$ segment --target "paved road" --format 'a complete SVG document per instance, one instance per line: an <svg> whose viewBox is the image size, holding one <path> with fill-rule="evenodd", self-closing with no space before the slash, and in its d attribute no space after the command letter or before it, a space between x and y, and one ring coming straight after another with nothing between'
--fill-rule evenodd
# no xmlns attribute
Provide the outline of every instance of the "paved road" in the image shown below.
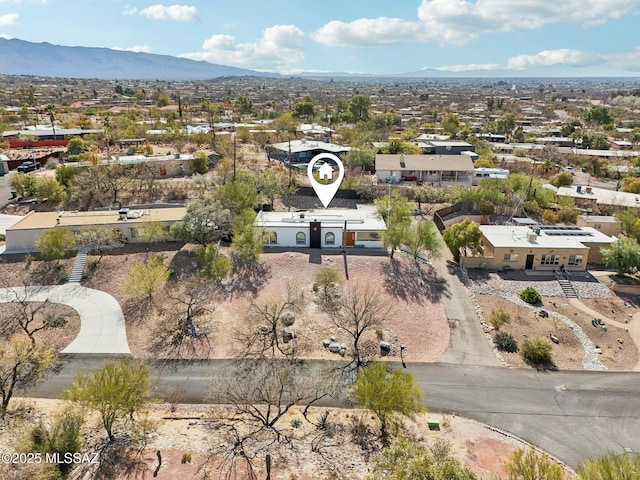
<svg viewBox="0 0 640 480"><path fill-rule="evenodd" d="M612 451L622 454L626 448L640 453L640 373L587 372L556 372L546 373L497 367L444 364L408 364L408 370L414 373L424 391L427 408L434 413L454 413L478 420L511 433L552 453L563 461L575 467L585 459ZM227 359L192 363L176 362L162 369L156 368L152 370L160 390L176 388L185 389L187 401L195 403L206 402L216 377L224 374L230 363ZM29 394L51 398L57 398L61 390L71 382L76 372L87 372L100 368L103 358L76 355L66 357L59 372ZM339 406L345 402L338 399L324 404ZM313 368L318 368L323 362L310 362Z"/></svg>
<svg viewBox="0 0 640 480"><path fill-rule="evenodd" d="M50 286L26 287L26 293L32 301L46 301L67 305L77 311L80 317L81 325L78 335L61 353L90 354L130 354L126 333L125 319L119 304L112 296L104 292L83 287L73 282L65 285ZM14 300L16 294L21 298L25 298L25 287L0 288L0 302L9 302Z"/></svg>

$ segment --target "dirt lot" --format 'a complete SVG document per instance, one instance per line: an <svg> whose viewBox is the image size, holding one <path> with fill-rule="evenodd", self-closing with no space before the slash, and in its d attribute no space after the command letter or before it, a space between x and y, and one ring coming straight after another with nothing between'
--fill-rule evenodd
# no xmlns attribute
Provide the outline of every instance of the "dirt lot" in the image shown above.
<svg viewBox="0 0 640 480"><path fill-rule="evenodd" d="M133 454L123 465L129 472L109 477L118 480L129 480L151 478L158 464L156 451L161 451L162 463L157 478L172 479L180 478L199 479L206 471L210 478L218 478L225 459L224 453L229 447L228 441L215 427L223 412L206 405L176 405L172 411L168 404L156 404L149 410L149 419L156 425L143 452ZM354 425L363 420L367 426L364 438L371 435L374 426L369 415L361 411L316 408L308 416L313 420L323 413L328 414L328 422L334 433L323 438L323 433L305 420L300 411L295 409L282 420L283 424L296 426L289 429L292 442L285 447L270 449L273 460L272 476L273 480L316 480L325 478L360 479L368 473L371 454L377 451L369 446L360 446ZM439 438L450 443L452 453L482 478L488 479L497 473L504 474L503 462L517 449L526 445L516 438L500 433L474 421L455 416L443 416L424 413L406 422L407 432L424 445L431 445ZM3 427L0 439L0 451L10 451L28 424L47 418L62 407L60 401L39 399L21 401L26 420L15 418ZM91 418L87 425L96 427L95 433L88 434L89 442L96 442L100 435L97 418ZM265 478L266 472L261 455L255 462L256 478ZM440 420L440 430L429 430L427 420L432 417ZM10 475L0 465L0 475ZM182 464L185 455L190 460ZM341 476L332 476L338 470Z"/></svg>
<svg viewBox="0 0 640 480"><path fill-rule="evenodd" d="M550 317L544 319L528 308L516 305L503 298L495 296L479 295L476 298L488 322L493 309L504 308L511 314L511 322L500 330L512 334L519 343L526 336L537 335L549 339L553 333L559 340L559 344L553 344L552 357L558 369L582 369L583 348L573 332L565 323ZM569 304L566 298L544 297L541 309L561 313L575 322L582 328L594 344L602 349L601 361L609 370L631 370L638 362L638 349L628 332L621 328L609 325L606 330L594 327L591 323L592 318ZM620 299L614 300L583 299L582 302L591 306L596 305L603 309L619 308ZM526 367L526 364L518 353L501 353L510 367Z"/></svg>
<svg viewBox="0 0 640 480"><path fill-rule="evenodd" d="M334 337L340 343L350 344L348 335L337 328L318 302L319 294L312 291L315 272L322 267L337 268L341 273L343 282L341 288L366 287L381 294L390 308L386 321L362 340L366 352L379 354L378 342L382 339L391 343L390 358L398 358L400 343L406 346L404 357L406 361L435 361L447 348L449 341L449 329L443 307L438 300L438 294L429 280L433 273L427 266L417 265L406 256L400 255L392 263L386 255L369 255L364 252L326 254L310 250L293 252L275 251L263 255L259 274L253 275L250 280L234 277L227 281L221 291L212 288L197 323L198 327L211 332L207 348L200 346L192 354L212 358L223 358L238 355L240 334L254 328L262 321L254 315L256 305L276 304L289 301L296 317L293 327L299 343L304 349L304 356L311 358L337 358L323 347L322 341ZM187 247L177 250L177 244L160 245L152 252L129 249L128 254L105 256L83 284L88 287L107 291L121 303L126 318L130 345L134 356L145 358L154 357L157 352L151 347L157 339L158 323L167 321L166 312L172 309L172 297L181 288L179 284L184 275L192 275L195 270L195 263L191 249ZM135 303L123 290L124 278L131 265L154 254L162 254L169 265L176 273L163 294L156 295L154 301L142 311L131 311ZM204 288L205 280L196 277L200 287ZM89 257L88 262L98 258Z"/></svg>

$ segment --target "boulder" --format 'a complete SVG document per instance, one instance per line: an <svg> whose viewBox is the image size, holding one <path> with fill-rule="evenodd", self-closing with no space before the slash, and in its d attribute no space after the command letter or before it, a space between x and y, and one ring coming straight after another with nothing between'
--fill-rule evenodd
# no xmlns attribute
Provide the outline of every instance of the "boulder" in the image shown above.
<svg viewBox="0 0 640 480"><path fill-rule="evenodd" d="M329 344L328 349L330 352L335 353L339 353L339 352L341 349L341 345L337 343L333 342Z"/></svg>
<svg viewBox="0 0 640 480"><path fill-rule="evenodd" d="M284 343L288 343L295 338L295 334L294 334L293 330L292 330L288 328L284 328L282 333L283 341Z"/></svg>
<svg viewBox="0 0 640 480"><path fill-rule="evenodd" d="M293 312L289 311L283 311L280 317L282 324L286 327L292 326L295 321L295 315Z"/></svg>

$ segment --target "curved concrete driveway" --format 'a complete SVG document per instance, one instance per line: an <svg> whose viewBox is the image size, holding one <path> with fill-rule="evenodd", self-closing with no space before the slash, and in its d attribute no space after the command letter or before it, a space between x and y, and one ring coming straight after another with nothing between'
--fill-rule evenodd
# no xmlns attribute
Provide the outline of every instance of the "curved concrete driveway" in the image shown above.
<svg viewBox="0 0 640 480"><path fill-rule="evenodd" d="M70 283L65 285L55 286L39 286L4 288L0 289L0 302L9 302L16 301L16 296L24 299L25 293L30 301L38 302L47 301L54 303L67 305L77 311L80 317L81 323L79 335L61 352L73 354L130 354L126 333L125 319L119 304L112 296L104 292L84 287L76 283Z"/></svg>

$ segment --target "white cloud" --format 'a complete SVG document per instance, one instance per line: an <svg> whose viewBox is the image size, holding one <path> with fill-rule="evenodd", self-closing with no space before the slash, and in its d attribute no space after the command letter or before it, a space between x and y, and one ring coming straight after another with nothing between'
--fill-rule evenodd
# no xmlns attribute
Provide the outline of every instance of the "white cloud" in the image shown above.
<svg viewBox="0 0 640 480"><path fill-rule="evenodd" d="M17 24L19 18L19 14L6 14L4 15L0 15L0 26L9 26Z"/></svg>
<svg viewBox="0 0 640 480"><path fill-rule="evenodd" d="M154 20L190 21L194 21L197 20L197 8L193 6L181 5L175 5L165 6L161 4L156 4L141 10L140 10L139 14Z"/></svg>
<svg viewBox="0 0 640 480"><path fill-rule="evenodd" d="M423 0L418 10L418 16L423 23L430 38L437 39L445 43L465 44L483 34L489 33L539 29L545 25L556 23L579 24L585 27L604 22L609 19L617 19L638 9L638 0L565 0L561 2L549 0L518 0L517 5L509 0L478 0L474 2L467 0Z"/></svg>
<svg viewBox="0 0 640 480"><path fill-rule="evenodd" d="M309 35L316 42L330 46L357 46L361 47L392 44L404 41L412 40L421 34L422 28L421 23L407 21L396 18L379 17L375 19L362 18L349 23L338 21L332 21Z"/></svg>
<svg viewBox="0 0 640 480"><path fill-rule="evenodd" d="M125 15L131 16L136 15L138 11L136 7L131 7L131 6L127 4L125 7L125 8L122 13Z"/></svg>
<svg viewBox="0 0 640 480"><path fill-rule="evenodd" d="M10 40L14 37L12 37L7 34L0 34L0 38L7 39L5 40Z"/></svg>
<svg viewBox="0 0 640 480"><path fill-rule="evenodd" d="M496 70L502 68L499 64L468 64L464 65L454 65L448 66L432 67L441 71L459 72L463 72L481 70Z"/></svg>
<svg viewBox="0 0 640 480"><path fill-rule="evenodd" d="M640 46L636 46L633 51L609 55L607 57L607 64L612 67L631 72L640 72Z"/></svg>
<svg viewBox="0 0 640 480"><path fill-rule="evenodd" d="M147 53L151 51L152 49L149 45L143 44L145 45L135 45L137 46L122 48L124 47L114 47L111 49L115 50L122 51L127 51L139 53L142 52Z"/></svg>
<svg viewBox="0 0 640 480"><path fill-rule="evenodd" d="M628 15L638 13L640 2L636 0L565 0L561 2L553 0L453 0L423 0L417 11L417 19L381 18L361 18L351 22L332 21L321 27L310 35L313 40L319 43L331 46L343 46L359 47L392 44L410 40L437 42L443 44L468 44L484 34L539 29L549 24L576 24L589 27Z"/></svg>
<svg viewBox="0 0 640 480"><path fill-rule="evenodd" d="M304 34L300 29L292 25L275 25L264 30L262 36L253 43L238 43L235 37L230 35L216 34L205 40L202 47L203 51L192 53L186 53L179 56L197 60L202 60L214 63L246 68L259 69L280 69L300 62L304 57L301 41Z"/></svg>
<svg viewBox="0 0 640 480"><path fill-rule="evenodd" d="M507 63L507 68L518 70L534 67L557 65L562 65L576 67L583 67L597 65L601 65L606 62L606 58L600 54L568 49L559 49L557 50L545 50L533 55L520 55L510 58Z"/></svg>

